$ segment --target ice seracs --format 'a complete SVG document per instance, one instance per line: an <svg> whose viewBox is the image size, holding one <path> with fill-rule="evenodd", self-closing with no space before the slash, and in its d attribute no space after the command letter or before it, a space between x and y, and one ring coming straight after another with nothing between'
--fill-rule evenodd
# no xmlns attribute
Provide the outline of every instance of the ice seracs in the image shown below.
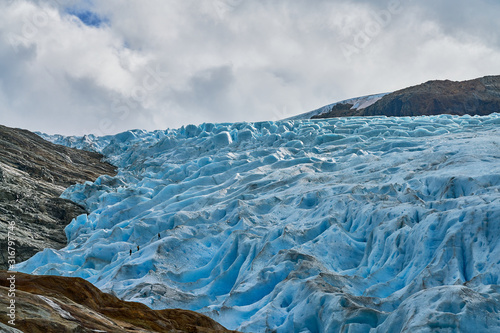
<svg viewBox="0 0 500 333"><path fill-rule="evenodd" d="M63 250L45 250L17 267L22 272L83 277L103 290L112 292L124 299L142 302L155 309L176 307L199 311L210 316L229 328L249 332L386 332L399 329L414 332L437 330L488 332L500 331L500 292L500 114L483 117L438 116L409 118L378 117L248 123L191 125L175 130L149 132L133 131L102 138L54 138L69 145L95 147L120 168L117 177L103 176L96 181L70 187L63 195L87 208L92 213L77 218L65 229L70 243Z"/></svg>

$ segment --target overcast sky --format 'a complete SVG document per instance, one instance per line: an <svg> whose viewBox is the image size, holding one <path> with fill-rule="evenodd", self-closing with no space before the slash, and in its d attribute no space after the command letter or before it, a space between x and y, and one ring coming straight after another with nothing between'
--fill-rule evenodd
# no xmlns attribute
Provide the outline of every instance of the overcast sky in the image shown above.
<svg viewBox="0 0 500 333"><path fill-rule="evenodd" d="M136 128L151 129L176 128L189 123L276 120L308 111L347 98L392 91L434 79L462 80L500 73L500 1L496 0L392 0L386 1L342 0L96 0L0 0L0 124L53 134L80 135L86 133L105 135Z"/></svg>

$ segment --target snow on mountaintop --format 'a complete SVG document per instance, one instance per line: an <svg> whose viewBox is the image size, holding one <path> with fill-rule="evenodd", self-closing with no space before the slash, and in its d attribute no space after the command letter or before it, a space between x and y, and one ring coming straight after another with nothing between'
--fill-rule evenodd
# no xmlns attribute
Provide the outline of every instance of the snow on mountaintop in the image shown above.
<svg viewBox="0 0 500 333"><path fill-rule="evenodd" d="M250 123L190 125L177 130L148 132L132 131L105 138L53 138L66 144L98 147L109 160L120 168L117 177L103 176L96 181L73 186L62 195L83 205L92 213L77 218L65 229L70 244L62 250L45 250L17 267L21 272L83 277L103 290L112 292L124 299L141 302L155 309L179 307L207 314L228 328L249 332L427 332L434 330L461 332L500 332L500 114L481 117L438 116L407 118L374 117Z"/></svg>
<svg viewBox="0 0 500 333"><path fill-rule="evenodd" d="M361 110L375 103L383 97L390 93L382 93L380 94L370 95L354 98L349 99L341 101L327 105L315 110L295 116L285 119L286 120L304 120L311 119L312 117L320 115L327 112L331 110L333 106L340 104L351 104L353 105L351 109Z"/></svg>

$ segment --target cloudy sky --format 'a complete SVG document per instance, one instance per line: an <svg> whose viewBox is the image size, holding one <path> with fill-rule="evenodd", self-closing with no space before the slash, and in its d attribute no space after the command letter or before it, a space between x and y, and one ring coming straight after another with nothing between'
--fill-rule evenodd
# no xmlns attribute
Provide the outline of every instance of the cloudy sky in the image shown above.
<svg viewBox="0 0 500 333"><path fill-rule="evenodd" d="M109 134L135 128L152 129L176 128L189 123L276 120L308 111L342 99L391 91L435 79L466 80L500 72L500 1L496 0L371 0L92 0L0 0L0 124L54 134Z"/></svg>

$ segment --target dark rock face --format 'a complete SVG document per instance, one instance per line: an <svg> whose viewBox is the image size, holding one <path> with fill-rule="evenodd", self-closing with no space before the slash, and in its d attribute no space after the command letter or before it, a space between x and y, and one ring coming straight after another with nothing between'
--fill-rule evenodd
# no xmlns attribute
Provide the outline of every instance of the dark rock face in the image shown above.
<svg viewBox="0 0 500 333"><path fill-rule="evenodd" d="M0 125L0 224L2 232L0 236L1 247L0 252L0 269L7 269L7 242L9 226L11 226L11 236L15 237L16 262L22 262L47 247L58 249L66 245L64 227L75 217L86 212L84 208L70 201L59 198L61 193L72 184L95 180L98 176L103 174L114 175L116 170L112 165L102 162L102 156L98 154L55 145L26 130L8 128Z"/></svg>
<svg viewBox="0 0 500 333"><path fill-rule="evenodd" d="M431 81L418 86L401 90L385 96L379 101L363 110L363 115L368 116L376 115L401 116L435 115L442 114L463 115L467 114L472 115L486 115L500 111L500 76L490 76L473 80L460 82L444 81Z"/></svg>
<svg viewBox="0 0 500 333"><path fill-rule="evenodd" d="M222 326L206 316L190 311L176 309L164 310L152 310L143 304L131 302L124 302L114 296L102 292L84 279L52 276L37 276L14 272L0 271L0 306L6 310L11 299L8 295L10 284L9 277L15 275L15 296L16 312L14 328L24 332L36 333L87 332L108 332L112 333L127 332L200 332L206 333L230 332ZM0 332L15 332L7 322L11 319L4 314L0 318Z"/></svg>
<svg viewBox="0 0 500 333"><path fill-rule="evenodd" d="M496 112L500 112L500 76L488 76L481 78L467 81L457 82L447 80L443 81L430 81L420 85L407 88L386 95L374 104L363 109L349 109L338 107L328 112L312 118L327 118L349 116L414 116L448 114L455 115L487 115Z"/></svg>
<svg viewBox="0 0 500 333"><path fill-rule="evenodd" d="M336 117L345 117L351 115L352 115L353 109L352 110L353 104L337 104L333 106L329 112L323 113L312 117L311 119L320 119Z"/></svg>

